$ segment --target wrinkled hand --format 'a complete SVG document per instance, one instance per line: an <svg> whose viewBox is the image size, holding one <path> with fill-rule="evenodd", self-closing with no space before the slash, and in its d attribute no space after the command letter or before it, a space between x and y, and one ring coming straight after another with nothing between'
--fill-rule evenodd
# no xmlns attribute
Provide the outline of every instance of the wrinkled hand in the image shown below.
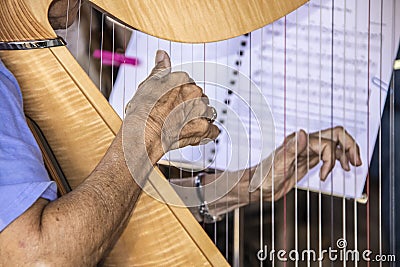
<svg viewBox="0 0 400 267"><path fill-rule="evenodd" d="M275 150L274 165L274 200L278 199L290 191L297 182L305 176L309 169L313 168L322 160L322 165L320 171L320 179L324 181L335 165L337 159L340 163L342 168L348 172L350 169L350 164L354 166L360 166L362 163L360 156L359 147L351 135L342 127L337 127L309 134L302 130L286 137L283 144ZM272 172L269 173L262 186L265 199L272 199Z"/></svg>
<svg viewBox="0 0 400 267"><path fill-rule="evenodd" d="M126 110L126 117L130 116L134 116L137 122L145 125L145 141L147 150L152 161L157 161L164 154L170 150L190 145L196 145L202 142L206 142L216 138L219 133L219 129L209 120L212 116L212 109L208 104L208 97L203 92L185 72L171 72L171 65L169 57L166 52L159 50L156 55L156 65L147 79L141 83L134 97L128 104Z"/></svg>

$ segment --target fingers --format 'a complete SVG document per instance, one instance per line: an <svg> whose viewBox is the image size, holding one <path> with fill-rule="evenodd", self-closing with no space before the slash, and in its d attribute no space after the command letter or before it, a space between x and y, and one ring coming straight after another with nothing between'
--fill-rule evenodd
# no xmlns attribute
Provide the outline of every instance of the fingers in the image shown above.
<svg viewBox="0 0 400 267"><path fill-rule="evenodd" d="M220 130L219 129L216 125L212 124L209 123L209 127L207 132L205 134L203 138L204 139L208 139L215 140L218 136L220 134Z"/></svg>
<svg viewBox="0 0 400 267"><path fill-rule="evenodd" d="M209 99L203 92L201 88L194 84L186 84L173 91L177 93L177 98L179 98L178 105L171 105L172 110L169 112L167 120L163 127L174 144L172 147L175 148L191 145L205 144L217 138L220 132L218 127L212 124L217 116L215 108L209 106ZM171 126L175 124L178 128Z"/></svg>
<svg viewBox="0 0 400 267"><path fill-rule="evenodd" d="M335 153L336 159L338 159L340 163L342 168L347 171L350 171L349 159L348 158L347 153L346 153L339 147L337 147Z"/></svg>
<svg viewBox="0 0 400 267"><path fill-rule="evenodd" d="M210 138L215 139L220 132L215 130L219 128L213 125L212 119L216 118L216 112L214 108L204 103L203 98L199 98L188 101L185 107L185 115L186 121L185 125L182 130L181 135L183 137L187 137L192 136L202 138Z"/></svg>
<svg viewBox="0 0 400 267"><path fill-rule="evenodd" d="M181 93L182 95L182 100L187 102L186 103L190 106L192 111L196 109L195 113L207 120L208 122L212 123L216 120L217 116L217 112L215 108L209 105L209 100L207 96L203 93L203 89L194 84L187 84L182 87Z"/></svg>
<svg viewBox="0 0 400 267"><path fill-rule="evenodd" d="M209 99L203 92L202 88L196 85L187 73L182 71L172 72L170 71L171 64L169 56L165 51L160 50L156 52L155 61L155 65L151 73L147 79L141 83L134 97L127 106L127 115L130 110L135 111L139 109L129 109L129 107L136 106L144 107L139 111L146 117L147 124L146 128L152 129L154 134L166 149L174 149L188 145L198 144L206 140L210 141L216 138L220 131L212 122L216 119L216 113L215 109L209 106Z"/></svg>
<svg viewBox="0 0 400 267"><path fill-rule="evenodd" d="M209 101L207 95L201 94L203 95L199 98L192 99L188 102L193 104L190 111L192 115L188 116L190 121L187 124L182 130L182 134L188 136L192 136L196 138L195 144L203 143L207 143L212 140L216 139L220 132L219 128L215 125L213 123L217 117L217 112L215 108L209 105Z"/></svg>
<svg viewBox="0 0 400 267"><path fill-rule="evenodd" d="M316 158L320 156L321 160L323 163L320 170L320 179L324 181L325 181L329 173L331 172L335 165L336 159L336 143L326 139L320 139L313 136L309 138L309 147L312 148L313 152L315 152L314 148L319 148L319 153L315 154L313 158ZM315 165L317 162L319 161L315 161Z"/></svg>
<svg viewBox="0 0 400 267"><path fill-rule="evenodd" d="M349 162L354 166L360 166L362 163L360 154L360 150L358 145L352 136L341 126L338 126L333 128L327 129L320 132L316 132L310 135L319 137L319 133L321 134L321 138L327 139L332 141L336 143L343 155L339 155L339 151L337 151L337 159L341 162L342 166L345 170L349 169L348 162Z"/></svg>
<svg viewBox="0 0 400 267"><path fill-rule="evenodd" d="M164 77L171 73L171 62L169 56L166 52L162 50L158 50L156 53L155 60L155 65L148 77L143 81L140 83L138 87L139 89L145 86L150 81L154 78L159 79ZM156 87L154 85L149 87L152 87L147 89L157 89L157 88L153 88ZM161 89L161 85L157 85L158 88L158 89ZM171 88L165 88L168 89L172 89L173 87Z"/></svg>
<svg viewBox="0 0 400 267"><path fill-rule="evenodd" d="M181 138L182 142L186 145L193 145L204 144L216 139L220 132L219 128L215 125L209 122L203 118L198 118L192 120L185 125L182 130L181 134Z"/></svg>
<svg viewBox="0 0 400 267"><path fill-rule="evenodd" d="M155 76L161 78L165 76L170 73L171 69L171 64L169 55L164 51L163 50L159 50L156 52L155 61L155 66L152 71L150 75L150 77Z"/></svg>
<svg viewBox="0 0 400 267"><path fill-rule="evenodd" d="M205 100L208 104L208 98L207 96L203 94L203 89L200 87L192 83L188 83L181 86L180 93L182 100L182 101L186 101L197 98L201 98L204 97L204 102Z"/></svg>
<svg viewBox="0 0 400 267"><path fill-rule="evenodd" d="M309 147L312 152L313 158L317 159L319 156L323 164L320 170L320 179L325 180L334 167L337 159L340 163L342 168L347 171L350 171L350 167L349 162L351 163L350 157L350 153L343 150L343 147L339 140L334 142L332 139L323 138L318 136L312 135L309 139ZM310 163L310 167L314 167L319 161L315 161L314 165Z"/></svg>

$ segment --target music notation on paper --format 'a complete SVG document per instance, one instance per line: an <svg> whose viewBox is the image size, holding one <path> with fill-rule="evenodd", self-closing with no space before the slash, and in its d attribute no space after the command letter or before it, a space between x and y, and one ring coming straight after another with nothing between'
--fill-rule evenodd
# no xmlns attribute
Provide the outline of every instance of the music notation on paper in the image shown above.
<svg viewBox="0 0 400 267"><path fill-rule="evenodd" d="M257 99L251 97L248 82L238 79L238 72L248 76L260 89L268 102L273 114L275 130L275 146L281 145L284 136L301 129L312 132L338 125L344 126L355 138L360 146L364 166L357 168L352 168L350 172L345 172L340 168L334 168L333 175L324 182L320 182L317 167L298 183L299 187L331 194L355 198L361 198L368 170L367 162L371 159L378 130L399 38L399 27L394 27L400 5L394 5L394 0L384 1L381 13L381 1L371 0L371 13L362 1L335 1L332 14L332 1L312 1L278 21L250 34L225 41L207 44L180 44L162 40L135 31L126 52L127 56L138 58L141 63L139 66L122 66L117 78L110 101L118 113L122 116L125 103L121 103L121 99L129 100L140 82L146 78L152 67L154 54L157 49L169 51L173 65L196 61L207 61L230 66L235 70L225 74L223 79L225 88L216 89L214 85L200 84L217 105L218 113L218 124L222 131L217 143L207 145L201 148L189 148L166 155L166 160L190 162L201 167L207 166L218 169L226 169L230 160L238 163L229 165L229 169L242 168L257 164L260 144L262 138L255 122L259 119L249 114L249 109L240 97L244 95L251 99L251 109L261 111L266 107ZM251 140L240 145L235 151L248 151L250 146L251 161L246 165L242 165L240 156L232 155L232 139L247 139L250 135ZM235 131L234 121L231 116L239 117L245 128L245 132Z"/></svg>

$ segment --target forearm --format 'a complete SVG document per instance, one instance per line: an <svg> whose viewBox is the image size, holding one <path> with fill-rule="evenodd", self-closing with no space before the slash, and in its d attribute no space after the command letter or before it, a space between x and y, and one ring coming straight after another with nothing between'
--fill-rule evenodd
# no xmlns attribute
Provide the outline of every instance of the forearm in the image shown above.
<svg viewBox="0 0 400 267"><path fill-rule="evenodd" d="M45 263L76 266L82 265L88 266L97 264L113 245L125 226L140 192L139 188L132 178L125 162L122 147L121 133L120 132L101 162L93 172L83 183L70 193L50 203L40 198L30 209L5 229L0 236L0 247L6 247L10 249L0 251L0 259L22 264L28 264L39 261ZM142 156L138 152L138 157Z"/></svg>
<svg viewBox="0 0 400 267"><path fill-rule="evenodd" d="M84 183L75 190L56 201L48 204L43 210L41 235L43 239L54 245L54 251L59 252L65 250L69 255L68 259L76 259L78 264L89 265L96 264L115 242L115 233L121 233L126 220L128 219L139 194L140 190L133 180L125 163L122 147L121 134L119 134L110 148L102 161ZM52 242L57 231L64 240L58 240L61 242ZM67 250L64 246L70 240L73 247ZM85 255L89 255L90 258L85 259Z"/></svg>
<svg viewBox="0 0 400 267"><path fill-rule="evenodd" d="M210 112L208 101L200 87L196 86L187 73L170 71L171 64L169 57L164 51L157 51L156 64L147 80L141 83L135 95L127 105L123 126L104 158L89 177L72 192L50 203L43 199L39 199L25 212L3 230L0 235L0 265L46 265L77 266L81 265L86 266L95 265L104 257L126 225L140 192L140 185L144 185L150 172L165 151L185 146L198 144L203 140L215 139L219 133L218 127L212 124L211 119L207 119ZM190 105L181 105L190 100ZM179 107L179 112L175 112L175 107Z"/></svg>

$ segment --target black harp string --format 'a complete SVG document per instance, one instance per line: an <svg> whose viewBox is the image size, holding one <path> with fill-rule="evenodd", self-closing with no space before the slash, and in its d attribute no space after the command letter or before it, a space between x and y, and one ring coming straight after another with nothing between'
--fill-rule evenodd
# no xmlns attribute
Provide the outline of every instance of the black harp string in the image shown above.
<svg viewBox="0 0 400 267"><path fill-rule="evenodd" d="M358 211L358 205L357 200L358 199L354 198L353 202L353 206L354 228L354 247L356 251L358 248L358 215L357 217ZM356 113L357 107L356 94L358 86L357 79L357 64L354 64L354 87L355 89L353 94L354 102L354 126L355 136L357 136L357 126L356 128L357 111ZM358 27L358 0L355 0L355 26L354 45L354 52L355 58L358 58L358 51L357 47L358 41L357 37ZM357 182L357 174L355 168L354 171L354 178L355 176L354 183L355 192L356 194Z"/></svg>
<svg viewBox="0 0 400 267"><path fill-rule="evenodd" d="M100 92L104 94L104 96L106 92L103 90L107 90L103 88L103 79L102 81L103 75L103 58L104 40L104 31L105 15L103 12L101 15L101 31L100 50L100 61L99 80L99 86Z"/></svg>
<svg viewBox="0 0 400 267"><path fill-rule="evenodd" d="M310 68L310 5L308 2L307 9L307 65L307 91L308 99L310 99L310 75L311 77ZM310 244L311 243L310 238L311 234L310 233L310 198L309 179L307 179L306 201L307 211L306 220L307 218L307 250L311 251ZM307 110L307 131L309 134L310 130L310 103L308 103ZM307 148L307 174L310 172L310 152ZM296 127L296 140L295 144L296 150L296 169L297 167L297 144L298 140L297 136L298 132ZM307 147L309 146L310 142L309 135L307 135ZM297 181L297 172L296 174L296 183Z"/></svg>
<svg viewBox="0 0 400 267"><path fill-rule="evenodd" d="M319 125L323 124L322 123L322 0L320 0L319 3L319 40L319 54L320 52L319 59L319 114ZM322 182L323 181L319 180L318 203L318 248L319 254L321 253L322 249L322 230L323 232L322 225L322 189L321 191ZM318 139L319 147L321 147L322 140L321 133L321 128L319 131L319 137ZM318 151L319 162L321 162L322 157L321 154L321 150ZM319 266L322 267L322 262L320 262Z"/></svg>
<svg viewBox="0 0 400 267"><path fill-rule="evenodd" d="M396 228L396 199L395 166L395 125L396 121L395 114L395 92L396 94L395 86L395 82L397 78L398 70L394 69L392 78L389 89L390 94L389 105L389 233L391 233L389 240L389 246L391 254L397 254L398 257L396 244L398 238ZM395 18L394 11L396 7L396 2L394 2L393 14L393 18ZM396 60L398 57L399 51L397 53ZM394 33L395 31L395 27L393 27ZM395 20L393 19L393 25ZM394 43L394 40L391 41Z"/></svg>
<svg viewBox="0 0 400 267"><path fill-rule="evenodd" d="M286 137L287 133L287 77L287 16L284 16L284 28L283 32L284 36L284 40L283 47L284 45L284 50L283 67L284 65L283 73L284 75L283 80L284 100L283 98L284 114L284 137ZM283 197L283 249L287 251L287 215L287 197L286 193ZM284 157L283 162L284 160L284 166L286 166L287 156L287 145L285 141L284 146ZM286 168L283 169L284 177L286 177L287 172ZM286 267L288 263L284 262L284 267Z"/></svg>
<svg viewBox="0 0 400 267"><path fill-rule="evenodd" d="M203 75L202 79L203 81L202 85L204 93L206 94L206 78L205 74L206 70L205 64L206 58L206 43L202 43L201 46L202 46L203 54L202 62L203 64ZM203 163L202 169L204 170L206 167L207 162L205 161L207 160L205 155L206 155L205 145L201 148L203 156L203 160L202 165ZM204 219L203 217L203 229L206 229L205 217ZM213 238L214 244L215 242L215 233L214 231ZM205 182L203 181L202 181L203 183ZM204 189L203 189L204 191L206 190ZM203 192L204 194L206 193L204 192Z"/></svg>
<svg viewBox="0 0 400 267"><path fill-rule="evenodd" d="M68 0L67 3L66 15L65 30L65 40L67 40L68 30L68 24L69 12L70 4L70 0Z"/></svg>
<svg viewBox="0 0 400 267"><path fill-rule="evenodd" d="M395 87L395 83L397 76L398 70L394 69L392 79L390 83L389 92L390 92L389 97L389 149L389 233L391 233L389 243L390 253L398 255L396 249L396 241L397 237L396 228L396 218L395 214L396 204L395 206L396 201L395 188L396 188L395 177L395 137L395 94L396 92ZM394 1L393 6L392 20L393 32L396 32L395 19L396 1ZM392 45L392 51L395 51L394 48L396 44L393 36ZM398 53L397 51L396 59L398 59Z"/></svg>
<svg viewBox="0 0 400 267"><path fill-rule="evenodd" d="M368 89L367 92L368 98L367 96L368 102L367 112L368 110L367 117L367 154L369 158L370 153L369 149L370 137L370 96L371 89L370 82L370 64L368 64L367 69L368 69L367 80ZM369 0L368 3L368 53L368 58L367 62L369 63L370 62L370 58L371 36L371 0ZM369 251L370 247L370 200L369 202L368 200L366 209L367 217L367 234L366 232L367 240L367 248ZM370 164L369 159L367 159L368 163L368 172L366 180L366 186L367 196L369 200L370 198ZM370 266L370 263L368 263L368 267Z"/></svg>
<svg viewBox="0 0 400 267"><path fill-rule="evenodd" d="M126 64L123 64L119 66L122 66L123 70L123 81L124 79L123 86L122 103L122 107L124 107L127 102L126 99L126 78L127 77L126 72ZM127 32L128 28L125 26L123 26L123 50L124 56L126 56L127 46L127 41L128 43L127 36ZM123 112L123 120L125 117L125 112ZM134 86L138 86L136 82ZM133 96L127 96L130 98Z"/></svg>
<svg viewBox="0 0 400 267"><path fill-rule="evenodd" d="M331 56L330 61L331 59L330 78L331 83L330 88L330 125L332 129L333 127L333 102L334 80L334 27L334 18L335 0L332 0L331 9ZM333 185L333 175L331 171L330 175L331 183L330 208L330 243L331 247L334 247L334 208ZM330 131L331 135L330 136L331 140L333 140L333 130ZM331 262L331 266L333 266L333 262ZM331 156L334 157L333 153Z"/></svg>
<svg viewBox="0 0 400 267"><path fill-rule="evenodd" d="M343 88L342 86L343 94L342 104L343 106L343 126L346 127L345 119L346 117L346 89L347 85L346 80L347 76L346 75L346 64L347 60L346 47L346 41L347 41L346 37L347 31L346 33L347 19L347 0L344 0L344 6L343 19L344 23L343 30L343 66L342 68L343 72ZM345 178L346 174L344 170L341 171L342 175L343 173L342 190L343 194L342 199L342 238L347 241L346 222L346 202L345 193L346 195ZM346 139L344 138L343 139L344 144L343 147L346 147ZM345 138L345 130L343 127L343 131L342 134ZM342 152L344 157L346 152L344 148Z"/></svg>
<svg viewBox="0 0 400 267"><path fill-rule="evenodd" d="M295 237L295 250L298 251L298 190L297 186L295 186L294 191L294 196L295 194L294 201L295 201L294 206L295 206L294 211L294 215ZM296 37L296 43L295 45L296 49L295 60L296 64L295 69L295 76L297 81L298 76L298 10L295 11L296 31L295 35ZM297 144L297 112L296 114L296 134L295 151L295 155L299 154L298 153ZM297 181L298 174L297 157L295 159L295 181ZM296 88L295 99L296 99L295 106L295 110L297 110L297 106L298 84L296 81L295 88ZM295 262L296 266L298 265L298 261Z"/></svg>
<svg viewBox="0 0 400 267"><path fill-rule="evenodd" d="M259 247L262 248L264 244L264 232L263 223L264 225L263 218L264 207L263 204L263 187L261 183L259 190L260 192L259 203L260 207L259 212L259 233L260 231L259 238ZM260 41L261 45L260 58L261 56L260 65L262 71L263 69L263 51L262 46L264 43L264 26L261 30ZM263 75L261 75L260 80L260 89L263 95L264 93L265 95L263 80ZM260 176L258 179L263 182L263 177L261 177L263 174L263 165L261 161L260 166ZM260 261L260 267L263 267L263 261Z"/></svg>
<svg viewBox="0 0 400 267"><path fill-rule="evenodd" d="M225 226L225 231L226 235L225 236L225 250L226 250L225 254L225 258L228 259L229 257L229 214L228 211L226 215ZM226 142L226 158L228 159L229 154L228 149L228 142ZM226 65L229 66L229 53L226 53ZM230 43L229 39L226 43L227 47L226 51L230 51ZM227 111L227 116L226 121L230 120L229 119L229 116L228 107L224 107ZM228 68L227 67L227 71L226 76L230 75ZM226 210L228 210L228 202L226 202ZM226 89L225 94L226 95L228 94L228 90L230 89ZM228 179L226 182L226 188L228 188ZM217 142L216 140L216 144L217 146Z"/></svg>
<svg viewBox="0 0 400 267"><path fill-rule="evenodd" d="M78 5L78 13L77 28L77 32L76 49L76 57L80 56L79 55L79 51L80 35L81 19L81 12L82 4L82 0L79 0Z"/></svg>
<svg viewBox="0 0 400 267"><path fill-rule="evenodd" d="M215 64L219 63L217 62L218 56L218 42L214 44L214 56L215 54L214 62ZM216 172L217 160L215 156L214 155L216 154L212 155L212 156L214 160L214 169L214 180L218 179L217 178L217 170ZM216 92L215 93L215 99L218 99L218 90L219 89L215 88ZM214 226L214 230L217 234L217 228L218 230L217 224L216 222ZM216 184L214 186L214 190L216 196L217 187L216 189ZM214 205L214 209L218 208L217 207L216 202ZM214 145L214 149L215 153L217 152L215 147ZM225 230L225 235L226 237L227 233ZM217 240L215 240L215 244L217 244ZM217 80L217 85L218 83L218 78ZM217 74L216 77L218 77Z"/></svg>
<svg viewBox="0 0 400 267"><path fill-rule="evenodd" d="M275 169L276 168L272 167L271 174L272 174L271 191L272 191L271 196L271 249L275 251ZM274 96L275 88L274 84L275 78L274 72L275 68L274 69L275 57L275 44L274 40L275 32L274 25L275 27L275 22L273 22L272 25L272 30L271 39L272 47L271 54L272 62L271 66L272 70L271 81L272 101L271 106L272 104L272 108L274 108L274 101L275 97ZM273 256L272 261L272 265L276 264L275 263L275 259Z"/></svg>
<svg viewBox="0 0 400 267"><path fill-rule="evenodd" d="M213 154L212 156L208 156L211 158L209 159L213 159L210 163L209 161L210 166L214 166L213 171L214 172L213 175L214 180L218 179L217 178L216 167L216 159ZM214 242L217 246L218 231L217 222L214 222ZM213 45L215 49L214 59L214 63L217 64L217 55L218 57L217 48L217 44L219 43L213 43L211 44L210 45L209 43L210 49L210 51ZM216 195L217 187L216 189L216 184L214 184L214 195ZM214 93L216 97L217 96L218 90L215 86L214 90L216 91ZM216 203L214 203L214 209L216 209ZM206 90L206 88L203 89Z"/></svg>
<svg viewBox="0 0 400 267"><path fill-rule="evenodd" d="M252 89L251 85L252 77L252 43L253 45L252 38L252 32L251 32L246 35L245 35L249 41L249 51L248 49L249 56L248 54L249 60L249 72L248 70L249 76L249 82L248 80L249 85L248 86L249 90L248 95L249 93L249 106L251 106L247 108L248 112L249 130L249 141L250 139L249 146L249 158L248 162L250 163L248 167L250 169L252 165L252 116L250 107L252 107L252 94L251 89ZM249 176L247 188L249 188L251 180L252 179L251 172L248 172L248 176ZM251 194L252 193L248 192L249 205L251 202ZM241 50L238 55L243 55L243 53L245 53L244 49L242 54Z"/></svg>
<svg viewBox="0 0 400 267"><path fill-rule="evenodd" d="M240 207L234 210L233 237L233 243L234 248L232 254L233 252L233 267L237 267L241 266L242 261L241 256L241 241L240 237L242 232L241 229L242 226L241 221L241 216L242 216ZM241 50L236 51L235 61L236 71L239 73L243 70L241 69L240 52ZM238 195L237 203L239 206L240 200L240 190L239 186L236 190L237 197ZM239 75L237 81L237 85L241 84L241 76ZM240 138L238 134L236 143L240 144ZM237 180L241 179L239 172L237 172ZM239 122L237 125L236 132L239 132ZM231 104L233 102L228 99L227 104ZM240 43L244 47L247 43ZM240 165L239 162L236 162L238 167ZM238 149L238 153L240 153L240 149ZM239 161L239 158L236 159ZM236 89L239 87L235 87Z"/></svg>
<svg viewBox="0 0 400 267"><path fill-rule="evenodd" d="M378 218L379 222L378 223L379 227L378 231L379 243L379 255L382 255L382 216L381 209L382 201L381 203L382 195L382 120L383 116L382 101L382 77L383 79L382 71L382 67L383 59L382 55L383 35L383 0L380 0L380 6L381 10L380 11L380 53L379 58L380 56L379 83L379 118L380 118L379 122L378 143L379 141L378 149L379 147L378 156L379 157L378 164ZM380 262L380 266L382 266L382 262ZM389 88L384 88L387 89Z"/></svg>
<svg viewBox="0 0 400 267"><path fill-rule="evenodd" d="M182 72L183 56L183 43L180 43L180 62L181 70ZM179 168L179 175L180 179L181 179L185 178L183 176L183 168ZM180 155L181 162L183 162L183 156L181 152ZM158 40L158 46L159 44L159 38ZM160 49L159 47L158 49Z"/></svg>
<svg viewBox="0 0 400 267"><path fill-rule="evenodd" d="M115 61L114 63L115 57L115 24L114 20L111 20L112 26L112 40L111 57L111 92L115 91L114 90L114 67Z"/></svg>
<svg viewBox="0 0 400 267"><path fill-rule="evenodd" d="M172 170L171 155L170 151L167 152L168 158L168 179L171 179ZM169 41L169 49L168 53L171 59L173 58L172 49L172 41ZM149 35L147 35L147 49L148 47L148 45ZM149 66L147 69L149 74ZM147 65L149 61L147 58ZM148 49L146 50L148 51Z"/></svg>
<svg viewBox="0 0 400 267"><path fill-rule="evenodd" d="M91 59L91 52L92 40L92 36L93 18L93 6L89 1L90 9L90 13L89 30L89 37L88 48L87 53L88 51L88 60L87 73L90 78Z"/></svg>

